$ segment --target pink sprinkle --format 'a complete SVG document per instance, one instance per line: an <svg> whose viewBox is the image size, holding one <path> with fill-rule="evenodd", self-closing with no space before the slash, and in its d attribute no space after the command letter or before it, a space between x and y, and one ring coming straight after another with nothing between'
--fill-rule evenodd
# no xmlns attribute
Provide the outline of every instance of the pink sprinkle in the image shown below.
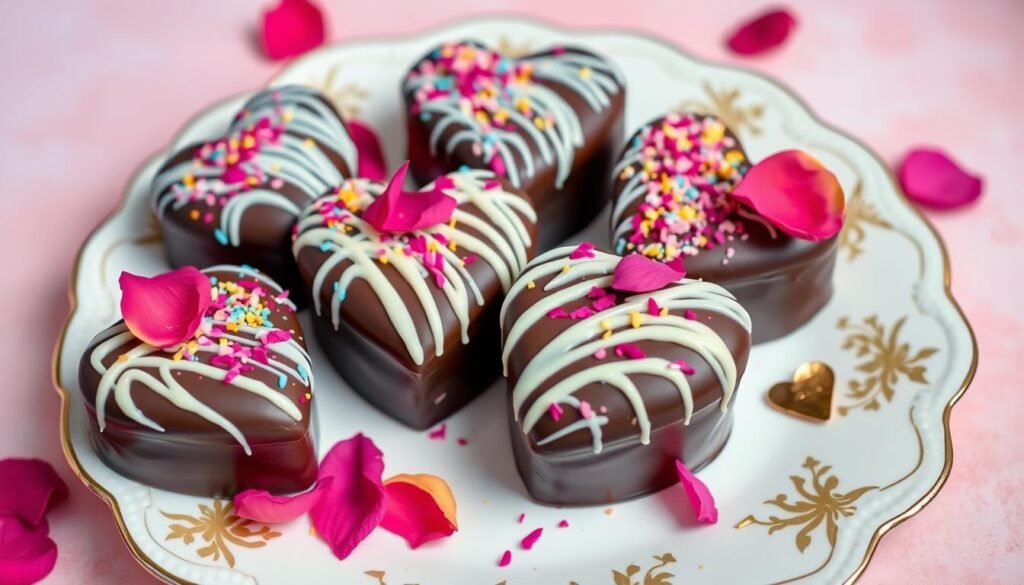
<svg viewBox="0 0 1024 585"><path fill-rule="evenodd" d="M676 367L686 375L691 375L695 373L694 368L688 364L686 360L681 359L674 362L672 362L672 366Z"/></svg>
<svg viewBox="0 0 1024 585"><path fill-rule="evenodd" d="M684 313L684 317L689 320L695 320L697 319L697 315L694 311L690 309L686 309Z"/></svg>
<svg viewBox="0 0 1024 585"><path fill-rule="evenodd" d="M552 403L549 408L549 413L552 419L557 423L564 411L560 405L556 403Z"/></svg>
<svg viewBox="0 0 1024 585"><path fill-rule="evenodd" d="M591 306L592 306L595 311L602 311L611 307L616 304L616 299L615 295L609 294L603 296L592 302Z"/></svg>
<svg viewBox="0 0 1024 585"><path fill-rule="evenodd" d="M580 243L574 251L570 253L569 258L573 260L584 258L594 258L595 256L593 251L595 247L592 243L585 241Z"/></svg>
<svg viewBox="0 0 1024 585"><path fill-rule="evenodd" d="M498 563L498 567L505 567L509 565L511 561L512 556L510 550L505 550L500 559Z"/></svg>
<svg viewBox="0 0 1024 585"><path fill-rule="evenodd" d="M525 537L522 539L521 544L522 548L526 550L531 550L538 540L542 534L543 528L537 528L532 531Z"/></svg>
<svg viewBox="0 0 1024 585"><path fill-rule="evenodd" d="M594 314L594 310L587 306L583 306L576 309L569 313L569 317L573 320L582 319L588 318Z"/></svg>
<svg viewBox="0 0 1024 585"><path fill-rule="evenodd" d="M466 266L467 266L471 264L477 260L477 255L473 254L469 254L462 259Z"/></svg>
<svg viewBox="0 0 1024 585"><path fill-rule="evenodd" d="M570 526L569 522L565 519L563 519L558 523L558 527L561 528L566 528Z"/></svg>
<svg viewBox="0 0 1024 585"><path fill-rule="evenodd" d="M441 440L445 439L447 427L446 423L442 423L440 427L430 432L428 436L431 439L437 440Z"/></svg>
<svg viewBox="0 0 1024 585"><path fill-rule="evenodd" d="M500 188L502 183L496 179L489 179L484 182L484 190L487 191Z"/></svg>
<svg viewBox="0 0 1024 585"><path fill-rule="evenodd" d="M581 401L579 407L579 411L581 415L584 419L588 419L593 418L595 414L590 404L585 401Z"/></svg>
<svg viewBox="0 0 1024 585"><path fill-rule="evenodd" d="M598 299L608 294L606 289L598 287L592 287L588 293L588 298L593 299Z"/></svg>
<svg viewBox="0 0 1024 585"><path fill-rule="evenodd" d="M615 350L616 355L620 357L626 357L629 359L641 359L646 357L646 355L640 348L633 344L629 343L616 345Z"/></svg>
<svg viewBox="0 0 1024 585"><path fill-rule="evenodd" d="M524 522L525 518L525 513L521 513L518 517L518 523L522 524Z"/></svg>
<svg viewBox="0 0 1024 585"><path fill-rule="evenodd" d="M458 438L457 441L458 445L463 446L469 445L468 444L468 440L465 438Z"/></svg>
<svg viewBox="0 0 1024 585"><path fill-rule="evenodd" d="M650 315L654 316L658 316L660 313L660 308L656 301L653 297L648 297L648 310Z"/></svg>
<svg viewBox="0 0 1024 585"><path fill-rule="evenodd" d="M565 318L569 318L570 314L564 309L559 307L551 310L547 313L548 318L554 319Z"/></svg>
<svg viewBox="0 0 1024 585"><path fill-rule="evenodd" d="M606 356L606 351L604 348L600 348L593 354L596 359L601 360L605 358Z"/></svg>

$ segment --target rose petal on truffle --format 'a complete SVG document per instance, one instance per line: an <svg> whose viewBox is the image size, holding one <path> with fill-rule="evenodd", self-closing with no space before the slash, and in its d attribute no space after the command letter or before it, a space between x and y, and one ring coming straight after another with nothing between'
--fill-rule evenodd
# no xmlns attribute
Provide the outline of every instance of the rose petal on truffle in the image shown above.
<svg viewBox="0 0 1024 585"><path fill-rule="evenodd" d="M814 241L827 239L837 234L842 227L845 209L845 200L842 188L834 174L808 153L797 150L786 150L774 154L752 166L732 192L732 197L748 206L784 232L796 238Z"/></svg>
<svg viewBox="0 0 1024 585"><path fill-rule="evenodd" d="M381 524L382 528L400 536L414 549L427 542L447 537L457 531L456 502L448 484L442 479L436 476L427 474L400 474L386 480L384 484L387 496L387 509Z"/></svg>
<svg viewBox="0 0 1024 585"><path fill-rule="evenodd" d="M34 526L42 522L46 511L52 506L68 497L68 488L49 463L36 459L11 459L0 460L0 515L13 515L29 525Z"/></svg>
<svg viewBox="0 0 1024 585"><path fill-rule="evenodd" d="M29 525L13 514L0 514L0 583L7 585L27 585L40 581L51 572L55 564L57 556L56 544L48 536L48 525L45 519L34 525Z"/></svg>
<svg viewBox="0 0 1024 585"><path fill-rule="evenodd" d="M277 5L263 13L262 20L261 38L264 51L269 58L276 60L295 56L306 52L322 44L326 36L323 16L318 6L309 0L281 0Z"/></svg>
<svg viewBox="0 0 1024 585"><path fill-rule="evenodd" d="M897 174L899 182L908 199L922 205L940 209L951 209L971 203L981 195L983 184L983 179L966 171L946 154L938 149L920 148L909 152L898 167Z"/></svg>
<svg viewBox="0 0 1024 585"><path fill-rule="evenodd" d="M382 194L365 209L363 219L372 225L378 232L399 233L417 230L448 222L457 204L456 200L443 192L444 187L448 185L450 180L445 177L440 177L431 191L405 192L402 187L409 164L407 160L393 176Z"/></svg>
<svg viewBox="0 0 1024 585"><path fill-rule="evenodd" d="M616 264L612 286L616 290L628 292L649 292L660 289L670 283L678 281L684 275L671 267L661 262L647 258L639 254L631 254L624 257Z"/></svg>
<svg viewBox="0 0 1024 585"><path fill-rule="evenodd" d="M310 511L320 500L324 492L329 489L333 480L329 477L318 480L312 489L296 495L275 496L264 490L249 489L235 495L234 500L235 511L239 517L264 523L280 523L290 521Z"/></svg>
<svg viewBox="0 0 1024 585"><path fill-rule="evenodd" d="M701 523L715 524L718 520L718 511L715 505L714 497L704 483L699 479L685 466L681 460L677 459L676 466L680 482L689 500L691 506L695 512L697 521Z"/></svg>
<svg viewBox="0 0 1024 585"><path fill-rule="evenodd" d="M320 479L331 478L331 483L310 511L312 523L317 532L330 546L336 557L344 560L364 538L380 524L386 511L386 499L382 476L384 466L382 453L370 439L360 433L349 439L338 442L326 455L320 465Z"/></svg>
<svg viewBox="0 0 1024 585"><path fill-rule="evenodd" d="M358 176L374 181L383 181L386 177L386 160L377 134L369 125L359 121L346 121L349 132L358 152L357 171Z"/></svg>
<svg viewBox="0 0 1024 585"><path fill-rule="evenodd" d="M768 11L742 23L728 38L727 45L731 51L737 54L746 56L759 54L770 50L781 45L796 28L797 22L792 13L784 9L778 9Z"/></svg>
<svg viewBox="0 0 1024 585"><path fill-rule="evenodd" d="M138 338L148 344L162 348L170 348L185 342L195 334L211 301L211 284L209 278L193 267L187 266L149 278L122 271L119 282L122 293L120 305L122 316L128 329Z"/></svg>

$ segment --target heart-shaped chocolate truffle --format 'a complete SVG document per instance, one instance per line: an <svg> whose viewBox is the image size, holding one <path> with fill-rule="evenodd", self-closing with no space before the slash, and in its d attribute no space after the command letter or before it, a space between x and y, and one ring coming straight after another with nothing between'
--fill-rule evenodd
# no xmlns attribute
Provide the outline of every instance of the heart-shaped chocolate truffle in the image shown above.
<svg viewBox="0 0 1024 585"><path fill-rule="evenodd" d="M263 90L246 102L223 136L205 143L186 146L169 157L152 182L153 203L167 253L173 266L191 265L204 266L224 263L253 265L290 288L298 284L290 250L291 230L298 215L308 203L356 172L357 152L344 121L326 98L311 88L291 85Z"/></svg>
<svg viewBox="0 0 1024 585"><path fill-rule="evenodd" d="M637 497L677 482L676 460L681 458L689 469L699 469L717 456L731 432L734 392L744 370L750 347L750 321L746 312L727 291L718 285L678 277L670 280L622 283L619 257L583 244L579 248L562 247L541 255L530 264L509 293L502 310L503 357L509 389L511 435L517 465L532 498L555 504L598 504Z"/></svg>
<svg viewBox="0 0 1024 585"><path fill-rule="evenodd" d="M311 291L316 313L316 333L326 354L354 390L384 412L414 428L427 428L462 407L489 385L498 374L499 354L498 310L505 293L534 253L537 216L526 195L485 169L448 174L423 189L429 193L439 189L456 202L449 221L403 233L380 233L363 213L386 190L382 184L359 179L346 181L333 193L314 202L301 216L293 249L302 276Z"/></svg>
<svg viewBox="0 0 1024 585"><path fill-rule="evenodd" d="M444 43L426 54L409 72L402 84L407 106L408 153L414 175L421 184L447 172L465 167L490 169L530 195L541 217L540 249L546 249L586 226L608 200L611 169L623 138L624 80L617 68L600 56L578 48L556 48L518 58L504 56L475 42Z"/></svg>
<svg viewBox="0 0 1024 585"><path fill-rule="evenodd" d="M796 371L791 382L778 383L770 389L767 396L770 403L784 412L803 416L820 421L828 421L831 415L834 380L834 373L826 363L814 361L802 364Z"/></svg>
<svg viewBox="0 0 1024 585"><path fill-rule="evenodd" d="M718 283L733 293L753 317L753 342L767 341L785 335L809 320L830 299L837 238L814 242L790 237L729 196L751 165L738 138L717 117L684 113L669 115L646 124L630 139L616 168L613 190L612 239L615 251L620 254L637 253L666 262L682 260L688 276Z"/></svg>
<svg viewBox="0 0 1024 585"><path fill-rule="evenodd" d="M111 468L128 477L158 488L205 496L228 496L245 489L264 489L278 494L304 490L316 480L318 464L312 418L312 370L294 304L276 283L251 268L224 265L207 268L213 300L192 340L164 350L140 341L122 321L98 334L89 344L79 365L79 378L98 454Z"/></svg>

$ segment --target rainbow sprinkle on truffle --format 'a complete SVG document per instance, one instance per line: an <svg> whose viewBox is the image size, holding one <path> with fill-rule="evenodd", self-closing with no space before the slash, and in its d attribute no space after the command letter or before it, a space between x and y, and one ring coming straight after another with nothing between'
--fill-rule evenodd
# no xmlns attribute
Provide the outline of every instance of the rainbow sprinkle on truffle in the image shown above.
<svg viewBox="0 0 1024 585"><path fill-rule="evenodd" d="M625 209L639 201L635 213L627 217L615 228L616 253L638 252L648 257L664 261L691 256L744 236L742 223L733 216L739 205L728 196L750 167L742 150L721 121L714 117L691 114L671 114L639 130L634 137L616 170L619 179L624 185L615 210Z"/></svg>

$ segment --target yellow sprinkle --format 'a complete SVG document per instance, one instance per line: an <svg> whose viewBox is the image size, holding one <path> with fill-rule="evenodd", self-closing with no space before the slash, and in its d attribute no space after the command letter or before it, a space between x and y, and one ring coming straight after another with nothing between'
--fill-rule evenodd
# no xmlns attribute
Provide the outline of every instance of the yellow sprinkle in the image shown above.
<svg viewBox="0 0 1024 585"><path fill-rule="evenodd" d="M535 117L533 121L536 128L540 130L544 130L546 126L545 120L543 118L539 117Z"/></svg>
<svg viewBox="0 0 1024 585"><path fill-rule="evenodd" d="M503 123L508 120L509 114L508 110L503 108L499 110L494 114L494 119L496 122Z"/></svg>
<svg viewBox="0 0 1024 585"><path fill-rule="evenodd" d="M438 244L436 240L429 240L427 246L428 251L436 253L438 250Z"/></svg>
<svg viewBox="0 0 1024 585"><path fill-rule="evenodd" d="M120 354L117 359L119 361L123 362L128 361L129 358L127 354Z"/></svg>
<svg viewBox="0 0 1024 585"><path fill-rule="evenodd" d="M741 163L746 159L742 151L736 150L729 150L725 155L725 160L734 165Z"/></svg>
<svg viewBox="0 0 1024 585"><path fill-rule="evenodd" d="M239 156L235 153L233 152L228 154L225 158L226 163L230 165L237 163Z"/></svg>
<svg viewBox="0 0 1024 585"><path fill-rule="evenodd" d="M392 249L397 255L402 256L406 256L405 250L400 247L396 247Z"/></svg>
<svg viewBox="0 0 1024 585"><path fill-rule="evenodd" d="M570 270L570 266L569 264L565 264L562 269L563 274L564 273L566 273Z"/></svg>
<svg viewBox="0 0 1024 585"><path fill-rule="evenodd" d="M668 308L666 307L662 307L659 312L659 316L666 316L668 313Z"/></svg>
<svg viewBox="0 0 1024 585"><path fill-rule="evenodd" d="M676 142L677 150L684 152L691 150L693 146L692 142L685 136L681 136Z"/></svg>
<svg viewBox="0 0 1024 585"><path fill-rule="evenodd" d="M689 206L684 206L676 212L683 219L688 220L692 220L696 215L696 211L693 207Z"/></svg>
<svg viewBox="0 0 1024 585"><path fill-rule="evenodd" d="M308 400L310 400L312 398L312 394L310 392L306 392L305 394L305 398Z"/></svg>
<svg viewBox="0 0 1024 585"><path fill-rule="evenodd" d="M243 140L242 143L243 148L252 148L255 144L255 140L254 136L250 135L246 135Z"/></svg>
<svg viewBox="0 0 1024 585"><path fill-rule="evenodd" d="M456 220L455 218L451 218L448 223L448 225L450 228L454 228L456 225Z"/></svg>
<svg viewBox="0 0 1024 585"><path fill-rule="evenodd" d="M183 350L178 350L173 356L173 360L176 361L180 361L183 357Z"/></svg>
<svg viewBox="0 0 1024 585"><path fill-rule="evenodd" d="M725 130L724 126L720 123L713 123L705 128L702 132L701 137L702 141L709 143L717 143L723 139Z"/></svg>
<svg viewBox="0 0 1024 585"><path fill-rule="evenodd" d="M605 515L611 516L615 514L615 509L613 508L608 508L604 511Z"/></svg>
<svg viewBox="0 0 1024 585"><path fill-rule="evenodd" d="M228 322L225 327L229 331L234 332L238 332L239 328L238 324L234 322Z"/></svg>
<svg viewBox="0 0 1024 585"><path fill-rule="evenodd" d="M228 340L225 338L220 338L219 343L220 346L225 347L228 345Z"/></svg>
<svg viewBox="0 0 1024 585"><path fill-rule="evenodd" d="M198 220L200 216L200 212L196 209L194 209L190 211L189 215L190 219L194 220Z"/></svg>
<svg viewBox="0 0 1024 585"><path fill-rule="evenodd" d="M466 264L466 263L464 259L460 259L459 263L463 268Z"/></svg>
<svg viewBox="0 0 1024 585"><path fill-rule="evenodd" d="M287 123L291 121L294 115L292 110L285 110L282 114L282 120Z"/></svg>
<svg viewBox="0 0 1024 585"><path fill-rule="evenodd" d="M532 289L536 287L535 281L531 280L527 282L527 289Z"/></svg>
<svg viewBox="0 0 1024 585"><path fill-rule="evenodd" d="M670 258L674 258L677 254L676 255L677 250L675 246L671 245L667 245L664 252L666 257Z"/></svg>
<svg viewBox="0 0 1024 585"><path fill-rule="evenodd" d="M389 259L387 255L383 255L378 258L378 259L380 263L386 265L389 263Z"/></svg>
<svg viewBox="0 0 1024 585"><path fill-rule="evenodd" d="M607 319L603 319L600 321L600 325L603 329L607 330L611 330L612 326L610 322Z"/></svg>
<svg viewBox="0 0 1024 585"><path fill-rule="evenodd" d="M516 99L515 104L516 109L524 113L530 109L530 103L528 99L524 97L520 97Z"/></svg>
<svg viewBox="0 0 1024 585"><path fill-rule="evenodd" d="M602 334L602 338L605 340L609 339L612 335L612 331L608 330L610 331L606 331Z"/></svg>
<svg viewBox="0 0 1024 585"><path fill-rule="evenodd" d="M630 322L632 327L636 328L640 327L643 323L643 318L641 314L636 310L630 311Z"/></svg>
<svg viewBox="0 0 1024 585"><path fill-rule="evenodd" d="M453 252L457 250L457 244L455 240L449 240L448 245L447 247Z"/></svg>
<svg viewBox="0 0 1024 585"><path fill-rule="evenodd" d="M190 173L183 175L182 181L185 186L189 188L193 187L195 184L195 176Z"/></svg>
<svg viewBox="0 0 1024 585"><path fill-rule="evenodd" d="M582 79L586 79L590 77L592 73L592 70L588 67L585 66L580 69L579 74Z"/></svg>
<svg viewBox="0 0 1024 585"><path fill-rule="evenodd" d="M305 146L310 147L308 148L313 148L317 145L316 144L314 140L310 138L307 138L304 142Z"/></svg>

